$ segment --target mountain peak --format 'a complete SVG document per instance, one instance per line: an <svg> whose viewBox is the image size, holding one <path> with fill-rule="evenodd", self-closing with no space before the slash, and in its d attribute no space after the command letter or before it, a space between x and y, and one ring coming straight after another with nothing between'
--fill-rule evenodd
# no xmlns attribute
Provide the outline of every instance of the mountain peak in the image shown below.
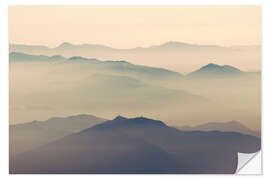
<svg viewBox="0 0 270 180"><path fill-rule="evenodd" d="M210 63L206 65L201 68L218 68L222 66L212 63Z"/></svg>
<svg viewBox="0 0 270 180"><path fill-rule="evenodd" d="M112 120L109 120L105 122L92 127L88 130L93 129L106 129L111 128L115 129L122 128L152 128L163 127L167 127L167 125L162 122L162 121L150 119L143 117L128 118L118 115L120 116L118 116ZM88 131L87 129L86 131Z"/></svg>
<svg viewBox="0 0 270 180"><path fill-rule="evenodd" d="M74 45L68 42L64 42L60 44L57 48L61 48L70 47Z"/></svg>
<svg viewBox="0 0 270 180"><path fill-rule="evenodd" d="M119 115L112 120L117 120L115 121L120 120L126 120L128 119L120 115Z"/></svg>
<svg viewBox="0 0 270 180"><path fill-rule="evenodd" d="M187 46L193 46L190 44L176 41L169 41L161 45L163 47L172 47Z"/></svg>
<svg viewBox="0 0 270 180"><path fill-rule="evenodd" d="M84 57L78 56L73 56L68 59L70 60L87 60L89 59Z"/></svg>
<svg viewBox="0 0 270 180"><path fill-rule="evenodd" d="M242 73L242 71L232 66L228 65L220 65L212 63L210 63L193 72L189 74L189 77L222 77L231 76L229 77L236 75L241 75Z"/></svg>
<svg viewBox="0 0 270 180"><path fill-rule="evenodd" d="M240 73L240 70L232 66L228 65L222 65L222 66L217 64L211 63L210 63L206 65L199 69L211 69L209 68L216 69L220 69L230 71L239 71Z"/></svg>

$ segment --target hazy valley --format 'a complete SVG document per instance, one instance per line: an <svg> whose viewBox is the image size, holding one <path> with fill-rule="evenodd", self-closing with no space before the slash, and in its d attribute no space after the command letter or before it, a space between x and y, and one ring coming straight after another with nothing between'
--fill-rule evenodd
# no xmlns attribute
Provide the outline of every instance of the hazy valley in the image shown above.
<svg viewBox="0 0 270 180"><path fill-rule="evenodd" d="M210 62L193 71L185 74L167 69L135 64L125 60L118 61L74 56L67 58L61 55L35 55L12 51L9 55L10 65L10 139L9 143L10 151L10 173L20 174L35 173L41 174L78 173L176 173L186 174L211 173L235 173L237 165L237 152L252 153L257 151L261 148L260 109L260 93L261 73L244 71L230 65L220 65ZM121 114L128 117L141 116L136 118L114 117ZM159 121L145 118L144 116L163 120Z"/></svg>
<svg viewBox="0 0 270 180"><path fill-rule="evenodd" d="M17 5L8 7L9 76L9 174L232 174L240 172L247 163L261 151L261 71L262 45L261 6L87 6L21 6Z"/></svg>
<svg viewBox="0 0 270 180"><path fill-rule="evenodd" d="M119 114L129 116L143 115L158 119L162 119L167 123L173 126L196 125L209 122L225 122L234 120L242 123L251 129L256 131L260 131L260 72L246 72L231 66L221 66L211 63L205 65L187 75L161 68L157 68L133 64L126 61L103 61L81 57L64 58L63 56L38 56L19 53L10 53L10 120L11 124L27 122L35 120L45 120L54 116L68 116L72 114L93 114L103 118L110 119Z"/></svg>

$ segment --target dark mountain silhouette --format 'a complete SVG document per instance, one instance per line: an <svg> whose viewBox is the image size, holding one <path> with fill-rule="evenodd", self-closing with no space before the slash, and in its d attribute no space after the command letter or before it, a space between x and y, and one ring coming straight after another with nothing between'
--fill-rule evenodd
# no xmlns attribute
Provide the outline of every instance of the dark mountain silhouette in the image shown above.
<svg viewBox="0 0 270 180"><path fill-rule="evenodd" d="M40 146L61 138L69 134L75 133L87 128L105 121L105 119L100 118L90 115L86 115L82 114L80 115L65 117L57 117L51 118L46 121L33 121L28 123L12 125L9 126L10 142L9 140L10 146L10 154L12 155L17 154L36 148Z"/></svg>
<svg viewBox="0 0 270 180"><path fill-rule="evenodd" d="M232 66L226 65L221 66L216 64L210 63L205 66L201 67L200 69L195 71L188 74L187 77L198 78L210 78L223 77L238 76L243 74L245 72L243 72L236 68Z"/></svg>
<svg viewBox="0 0 270 180"><path fill-rule="evenodd" d="M215 131L213 130L228 132L238 132L244 134L255 136L260 138L261 136L260 132L257 132L250 129L245 126L239 122L237 121L230 121L228 122L211 122L195 126L183 126L179 127L179 130L190 131Z"/></svg>
<svg viewBox="0 0 270 180"><path fill-rule="evenodd" d="M256 137L233 132L209 131L211 132L195 131L187 132L178 130L168 126L162 122L142 117L128 119L119 115L113 120L102 123L80 132L69 135L61 139L35 149L10 158L10 173L114 173L215 173L234 173L237 167L237 152L248 153L255 152L260 149L260 139Z"/></svg>

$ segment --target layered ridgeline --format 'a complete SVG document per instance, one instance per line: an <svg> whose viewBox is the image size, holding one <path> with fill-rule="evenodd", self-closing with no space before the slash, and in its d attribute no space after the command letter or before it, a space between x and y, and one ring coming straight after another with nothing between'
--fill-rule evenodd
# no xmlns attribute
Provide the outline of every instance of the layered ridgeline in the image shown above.
<svg viewBox="0 0 270 180"><path fill-rule="evenodd" d="M112 120L106 121L77 133L72 134L60 139L10 158L10 173L14 174L23 173L122 173L203 173L235 173L237 166L237 152L252 153L257 152L260 148L260 139L253 136L232 132L208 131L210 132L196 131L186 132L167 126L164 122L141 117L133 118L129 119L124 117L119 116Z"/></svg>
<svg viewBox="0 0 270 180"><path fill-rule="evenodd" d="M45 121L37 121L37 120L27 123L20 124L10 125L9 129L10 141L9 140L10 148L10 155L13 156L21 153L38 147L61 138L65 136L70 134L75 133L88 128L94 125L99 124L106 121L105 119L101 118L92 115L80 114L82 115L77 115L65 117L54 117L49 119ZM216 122L211 122L203 124L196 126L182 126L177 128L183 131L214 131L216 130L226 132L237 132L248 135L256 136L260 138L260 132L256 132L246 127L239 122L235 121L231 121L229 122L218 123Z"/></svg>
<svg viewBox="0 0 270 180"><path fill-rule="evenodd" d="M87 113L91 109L92 113L105 117L111 117L115 112L142 113L144 114L157 111L159 106L165 106L169 103L173 105L199 103L205 101L206 98L201 97L179 89L171 89L165 86L161 86L161 84L182 79L182 75L176 72L161 68L157 68L132 64L126 61L102 61L95 59L91 59L80 57L65 58L60 56L36 56L19 53L10 53L10 69L11 111L19 111L20 116L14 116L15 119L12 123L24 122L35 119L40 119L40 117L29 116L40 111L38 115L45 119L54 116L62 116L68 114ZM25 101L26 97L32 101ZM55 113L63 112L60 115ZM169 106L164 109L170 109Z"/></svg>
<svg viewBox="0 0 270 180"><path fill-rule="evenodd" d="M158 68L133 64L126 61L102 61L97 59L87 58L79 56L74 56L70 58L65 58L59 55L51 56L37 55L39 56L27 54L15 52L10 52L9 57L11 63L22 62L27 63L25 62L48 63L55 63L55 65L63 65L72 64L72 65L82 69L88 68L89 71L94 69L98 72L110 71L112 73L121 73L122 75L126 75L140 77L150 79L156 79L160 80L165 79L178 79L183 76L179 73L162 68Z"/></svg>
<svg viewBox="0 0 270 180"><path fill-rule="evenodd" d="M126 61L105 61L77 56L69 58L57 55L56 56L32 55L13 52L10 56L10 105L11 123L21 123L31 121L35 119L44 120L54 116L66 116L70 114L81 114L90 112L104 118L110 118L114 116L115 112L129 116L134 116L138 114L142 114L160 119L166 119L166 122L173 126L192 125L210 122L224 122L232 120L236 120L242 123L252 130L260 131L260 73L253 73L244 71L228 65L219 65L211 63L202 67L190 74L184 75L167 69L148 66L137 65Z"/></svg>
<svg viewBox="0 0 270 180"><path fill-rule="evenodd" d="M158 45L145 48L140 47L129 49L118 49L102 45L90 44L78 44L78 45L65 42L54 48L49 48L45 46L37 46L18 44L10 44L10 52L19 52L28 54L52 56L58 54L65 56L65 57L80 56L91 58L92 57L99 59L126 59L135 64L140 64L149 66L162 67L176 71L186 73L191 71L195 68L198 68L208 63L211 59L216 61L219 64L231 64L242 69L249 70L260 70L261 50L261 46L235 46L227 47L212 45L199 45L180 42L171 41Z"/></svg>
<svg viewBox="0 0 270 180"><path fill-rule="evenodd" d="M34 121L26 123L13 125L9 125L9 133L10 157L20 153L36 148L40 146L61 138L65 136L82 130L105 121L105 119L96 117L97 116L89 115L82 114L80 115L65 117L54 117L49 119L45 121Z"/></svg>
<svg viewBox="0 0 270 180"><path fill-rule="evenodd" d="M235 67L228 65L221 65L210 63L184 76L178 72L176 72L163 68L157 68L149 66L145 66L133 64L127 61L122 60L118 61L117 60L111 61L113 60L102 61L97 59L89 58L78 56L73 56L69 58L66 58L60 55L49 56L41 55L33 55L22 53L15 52L11 52L9 55L10 63L20 63L18 62L25 63L29 62L36 63L53 63L57 65L64 63L63 65L70 63L76 66L76 64L79 65L83 64L84 68L95 68L99 70L109 70L111 71L129 75L140 76L146 78L158 78L159 80L166 79L171 79L180 80L184 77L191 78L213 78L228 77L232 77L250 74L259 74L259 72L246 72L239 69Z"/></svg>
<svg viewBox="0 0 270 180"><path fill-rule="evenodd" d="M202 124L195 126L185 126L177 127L178 129L186 131L214 131L214 130L226 132L238 132L244 134L246 134L258 137L260 138L261 136L261 132L252 130L248 128L239 122L237 121L230 121L228 122L207 122L209 123Z"/></svg>

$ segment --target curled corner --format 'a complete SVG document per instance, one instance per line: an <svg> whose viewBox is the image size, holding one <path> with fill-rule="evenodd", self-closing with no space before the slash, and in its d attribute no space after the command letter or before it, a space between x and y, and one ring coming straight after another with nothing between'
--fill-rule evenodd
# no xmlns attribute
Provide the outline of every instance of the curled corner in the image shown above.
<svg viewBox="0 0 270 180"><path fill-rule="evenodd" d="M261 151L259 151L255 153L238 153L238 162L237 167L236 174L261 174Z"/></svg>

